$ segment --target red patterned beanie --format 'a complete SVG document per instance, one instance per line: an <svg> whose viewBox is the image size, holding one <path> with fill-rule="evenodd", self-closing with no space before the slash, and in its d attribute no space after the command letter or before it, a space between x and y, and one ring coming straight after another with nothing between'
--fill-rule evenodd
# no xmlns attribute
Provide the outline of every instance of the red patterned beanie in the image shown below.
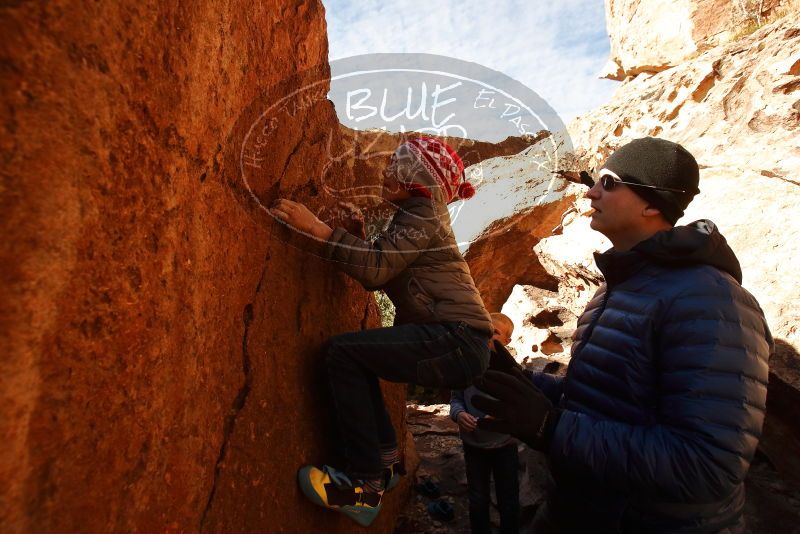
<svg viewBox="0 0 800 534"><path fill-rule="evenodd" d="M428 137L416 137L408 140L397 149L396 154L408 153L413 156L415 163L419 164L436 183L428 184L422 183L418 180L399 180L413 195L431 197L430 185L437 186L441 189L445 201L449 203L457 199L465 200L472 197L475 192L474 186L465 180L463 162L456 152L447 144L439 140Z"/></svg>

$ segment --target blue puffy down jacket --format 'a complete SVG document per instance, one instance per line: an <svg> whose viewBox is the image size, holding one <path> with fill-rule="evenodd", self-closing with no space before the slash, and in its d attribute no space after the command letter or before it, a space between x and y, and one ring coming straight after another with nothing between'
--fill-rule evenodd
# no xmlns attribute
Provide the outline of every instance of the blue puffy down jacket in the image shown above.
<svg viewBox="0 0 800 534"><path fill-rule="evenodd" d="M563 410L548 455L555 484L549 495L549 509L569 532L654 532L713 533L740 521L744 504L744 479L758 443L765 414L769 358L773 342L762 311L754 297L742 287L738 260L711 221L701 221L658 234L625 253L610 251L595 257L606 280L578 320L570 364L565 378L536 374L532 380Z"/></svg>

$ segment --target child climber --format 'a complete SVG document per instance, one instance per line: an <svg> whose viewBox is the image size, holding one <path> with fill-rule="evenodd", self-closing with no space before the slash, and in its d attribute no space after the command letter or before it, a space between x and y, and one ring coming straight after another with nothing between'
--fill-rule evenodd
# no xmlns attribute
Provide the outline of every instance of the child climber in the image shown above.
<svg viewBox="0 0 800 534"><path fill-rule="evenodd" d="M298 470L300 489L313 503L338 511L367 527L380 511L384 490L396 483L399 461L396 436L383 402L378 379L450 389L465 388L488 367L492 324L466 264L457 248L446 204L458 199L468 199L475 190L464 178L463 163L451 147L433 138L418 137L401 144L384 172L383 197L398 207L388 227L372 242L361 240L341 228L331 229L301 204L280 198L273 206L270 213L295 228L325 242L324 256L369 290L383 289L396 306L395 326L342 334L330 338L324 349L343 453L347 463L343 468L306 466Z"/></svg>
<svg viewBox="0 0 800 534"><path fill-rule="evenodd" d="M467 477L470 525L472 534L490 533L490 481L493 475L500 521L500 532L509 534L519 532L519 493L517 440L510 435L483 430L477 426L478 419L486 415L472 405L472 397L480 392L474 385L462 390L452 390L449 415L459 426L463 446ZM507 372L519 366L505 347L511 340L514 325L510 318L500 313L491 313L495 333L489 343L491 351L489 369Z"/></svg>

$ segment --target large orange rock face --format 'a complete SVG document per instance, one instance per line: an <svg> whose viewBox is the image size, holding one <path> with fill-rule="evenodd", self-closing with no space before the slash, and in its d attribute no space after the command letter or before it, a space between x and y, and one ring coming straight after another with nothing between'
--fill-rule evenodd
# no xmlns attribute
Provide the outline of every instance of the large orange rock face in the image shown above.
<svg viewBox="0 0 800 534"><path fill-rule="evenodd" d="M193 3L191 7L154 2L13 4L1 10L2 68L0 227L0 354L0 530L4 532L197 531L347 532L354 527L348 520L310 505L298 491L294 473L303 463L330 461L332 426L319 349L328 335L379 325L373 297L311 253L309 247L270 220L262 205L281 195L321 209L333 202L319 185L323 180L344 187L353 182L350 166L328 166L325 155L337 142L338 124L332 106L322 98L280 113L280 124L259 146L269 155L245 185L240 164L241 145L266 105L303 85L305 70L326 92L328 76L324 13L320 3L222 1ZM374 530L389 532L405 490L390 495ZM384 390L400 436L404 436L402 387Z"/></svg>

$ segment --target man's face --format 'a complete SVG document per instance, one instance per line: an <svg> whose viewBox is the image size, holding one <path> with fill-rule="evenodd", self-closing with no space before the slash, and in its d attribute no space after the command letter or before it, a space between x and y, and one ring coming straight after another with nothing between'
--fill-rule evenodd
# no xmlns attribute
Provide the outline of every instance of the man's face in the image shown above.
<svg viewBox="0 0 800 534"><path fill-rule="evenodd" d="M599 179L590 190L584 195L591 200L591 207L595 210L591 217L591 228L603 234L613 242L619 237L630 234L643 224L643 213L648 204L645 200L633 192L631 188L620 183L611 191L604 190Z"/></svg>

